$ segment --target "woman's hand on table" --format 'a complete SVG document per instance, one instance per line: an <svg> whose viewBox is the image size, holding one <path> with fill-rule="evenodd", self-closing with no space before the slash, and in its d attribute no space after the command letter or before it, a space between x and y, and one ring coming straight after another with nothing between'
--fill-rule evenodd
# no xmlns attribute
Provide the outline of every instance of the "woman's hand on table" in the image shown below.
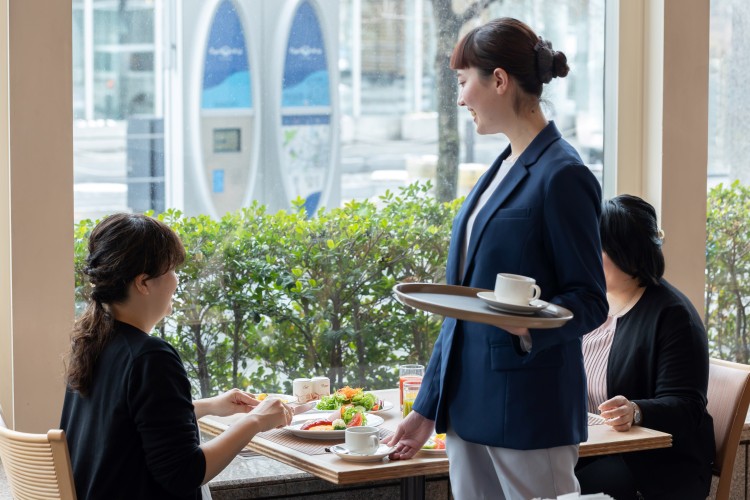
<svg viewBox="0 0 750 500"><path fill-rule="evenodd" d="M415 411L412 411L398 426L394 435L383 441L387 446L395 446L395 450L390 455L391 460L406 459L410 459L418 452L427 441L434 431L435 422L423 416Z"/></svg>
<svg viewBox="0 0 750 500"><path fill-rule="evenodd" d="M267 398L252 409L250 414L247 418L251 417L255 419L258 425L258 432L261 432L290 425L295 412L293 408L284 403L280 400L275 398Z"/></svg>
<svg viewBox="0 0 750 500"><path fill-rule="evenodd" d="M207 415L222 416L228 416L237 413L245 413L249 412L261 402L252 397L252 395L239 389L235 388L217 396L194 401L194 407L197 418Z"/></svg>
<svg viewBox="0 0 750 500"><path fill-rule="evenodd" d="M606 401L599 405L600 414L605 420L605 424L611 426L614 430L622 432L627 431L633 426L635 409L632 403L624 396L618 395Z"/></svg>

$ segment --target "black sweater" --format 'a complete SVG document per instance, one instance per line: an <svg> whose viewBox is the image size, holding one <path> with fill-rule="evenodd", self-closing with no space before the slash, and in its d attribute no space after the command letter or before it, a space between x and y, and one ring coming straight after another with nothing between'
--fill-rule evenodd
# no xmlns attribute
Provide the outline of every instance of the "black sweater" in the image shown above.
<svg viewBox="0 0 750 500"><path fill-rule="evenodd" d="M70 390L66 393L60 427L65 430L72 462L78 499L201 499L200 486L205 474L205 457L200 447L199 432L192 402L190 384L179 356L169 344L159 338L150 336L128 324L117 322L112 337L97 360L90 396L84 397Z"/></svg>
<svg viewBox="0 0 750 500"><path fill-rule="evenodd" d="M642 412L642 425L672 434L673 448L622 454L624 459L634 476L639 489L647 499L688 498L705 498L708 494L711 481L711 465L715 451L712 419L706 408L709 364L706 332L698 313L686 297L664 279L659 286L649 286L642 297L630 311L618 320L609 359L607 378L608 398L621 394L638 404Z"/></svg>

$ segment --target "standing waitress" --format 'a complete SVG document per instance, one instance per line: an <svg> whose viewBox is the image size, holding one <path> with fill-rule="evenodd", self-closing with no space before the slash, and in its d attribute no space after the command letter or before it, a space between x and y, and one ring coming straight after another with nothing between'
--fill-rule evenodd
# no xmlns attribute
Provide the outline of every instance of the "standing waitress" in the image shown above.
<svg viewBox="0 0 750 500"><path fill-rule="evenodd" d="M547 120L540 106L543 85L555 77L565 77L569 70L566 57L519 20L501 17L471 31L456 45L451 59L460 87L458 105L468 107L479 134L503 134L511 141L467 197L454 222L447 267L447 284L492 289L498 272L533 276L542 291L542 299L572 310L574 318L558 329L497 328L486 324L445 319L413 409L389 442L396 446L392 459L411 459L434 430L446 432L451 484L455 499L502 498L510 499L547 498L580 490L574 473L579 443L587 439L586 381L581 350L581 338L606 318L607 308L598 224L601 202L601 187L572 146L564 140L553 122Z"/></svg>

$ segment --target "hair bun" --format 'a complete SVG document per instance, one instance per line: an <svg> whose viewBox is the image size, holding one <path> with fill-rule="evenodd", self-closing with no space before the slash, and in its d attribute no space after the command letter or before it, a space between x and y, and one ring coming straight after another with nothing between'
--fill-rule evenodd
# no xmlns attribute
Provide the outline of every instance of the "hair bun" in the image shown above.
<svg viewBox="0 0 750 500"><path fill-rule="evenodd" d="M544 84L549 83L554 77L565 77L569 72L569 68L567 64L567 58L563 52L553 50L552 42L539 37L534 49L536 56L537 72L540 82Z"/></svg>
<svg viewBox="0 0 750 500"><path fill-rule="evenodd" d="M552 72L554 77L558 77L562 78L567 76L570 69L567 63L567 57L563 52L559 51L554 51Z"/></svg>

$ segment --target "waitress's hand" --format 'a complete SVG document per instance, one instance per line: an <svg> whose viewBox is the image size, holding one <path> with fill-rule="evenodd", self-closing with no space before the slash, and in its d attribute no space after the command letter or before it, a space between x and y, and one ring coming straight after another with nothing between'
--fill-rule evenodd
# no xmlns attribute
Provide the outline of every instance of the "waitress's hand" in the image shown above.
<svg viewBox="0 0 750 500"><path fill-rule="evenodd" d="M395 434L383 441L387 446L395 446L395 450L390 455L390 459L394 460L403 459L410 459L416 454L427 441L434 431L435 421L428 419L415 411L411 411L409 414L398 426Z"/></svg>
<svg viewBox="0 0 750 500"><path fill-rule="evenodd" d="M605 420L605 424L611 426L614 430L622 432L627 431L633 426L634 416L634 408L630 401L623 396L619 395L606 401L599 405L600 414Z"/></svg>
<svg viewBox="0 0 750 500"><path fill-rule="evenodd" d="M523 350L530 353L532 346L532 341L530 333L528 328L514 327L503 327L503 329L514 335L519 336Z"/></svg>

